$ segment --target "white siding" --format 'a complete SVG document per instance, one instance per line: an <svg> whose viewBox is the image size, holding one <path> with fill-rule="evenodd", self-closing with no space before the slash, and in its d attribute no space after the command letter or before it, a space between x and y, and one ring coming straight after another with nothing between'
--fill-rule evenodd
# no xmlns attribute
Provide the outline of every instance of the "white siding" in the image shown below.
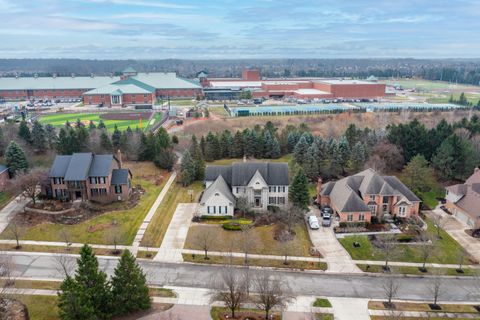
<svg viewBox="0 0 480 320"><path fill-rule="evenodd" d="M232 202L226 197L223 194L216 192L210 198L205 200L205 202L200 204L198 211L199 215L226 216L233 216L234 210L234 206Z"/></svg>

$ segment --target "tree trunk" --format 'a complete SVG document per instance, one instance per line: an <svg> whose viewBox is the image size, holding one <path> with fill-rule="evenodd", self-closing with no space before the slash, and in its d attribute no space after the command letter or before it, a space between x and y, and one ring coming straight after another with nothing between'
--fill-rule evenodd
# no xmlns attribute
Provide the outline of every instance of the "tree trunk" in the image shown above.
<svg viewBox="0 0 480 320"><path fill-rule="evenodd" d="M265 312L265 319L269 320L268 319L269 313L269 309L266 309Z"/></svg>
<svg viewBox="0 0 480 320"><path fill-rule="evenodd" d="M208 251L205 247L204 252L204 260L207 260L208 258L208 256L207 251Z"/></svg>
<svg viewBox="0 0 480 320"><path fill-rule="evenodd" d="M235 317L235 308L232 307L231 310L231 315L234 320Z"/></svg>

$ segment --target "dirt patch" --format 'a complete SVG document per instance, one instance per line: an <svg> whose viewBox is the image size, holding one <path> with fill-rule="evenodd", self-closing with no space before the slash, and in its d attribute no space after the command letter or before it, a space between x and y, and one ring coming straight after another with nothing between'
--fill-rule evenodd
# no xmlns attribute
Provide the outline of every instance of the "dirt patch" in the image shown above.
<svg viewBox="0 0 480 320"><path fill-rule="evenodd" d="M140 120L138 119L147 120L151 118L152 112L123 112L121 113L110 113L102 114L101 113L100 118L104 120Z"/></svg>

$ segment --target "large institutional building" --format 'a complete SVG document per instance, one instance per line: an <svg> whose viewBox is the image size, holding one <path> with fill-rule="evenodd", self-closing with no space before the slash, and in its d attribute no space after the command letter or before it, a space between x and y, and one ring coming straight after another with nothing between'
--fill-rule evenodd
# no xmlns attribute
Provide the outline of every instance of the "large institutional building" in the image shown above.
<svg viewBox="0 0 480 320"><path fill-rule="evenodd" d="M137 73L133 68L126 68L120 77L112 76L102 76L78 77L73 75L69 77L34 77L0 78L0 98L7 100L51 100L82 99L85 105L123 106L128 105L152 105L157 98L193 98L202 94L202 87L197 82L179 77L174 73Z"/></svg>
<svg viewBox="0 0 480 320"><path fill-rule="evenodd" d="M207 74L203 72L198 75L200 81L204 87L204 93L207 98L215 99L230 98L237 98L237 96L242 90L247 89L251 91L254 98L286 98L288 97L300 99L377 99L385 96L386 86L375 81L346 80L338 79L308 78L268 79L262 79L259 70L245 70L242 74L242 78L208 78Z"/></svg>

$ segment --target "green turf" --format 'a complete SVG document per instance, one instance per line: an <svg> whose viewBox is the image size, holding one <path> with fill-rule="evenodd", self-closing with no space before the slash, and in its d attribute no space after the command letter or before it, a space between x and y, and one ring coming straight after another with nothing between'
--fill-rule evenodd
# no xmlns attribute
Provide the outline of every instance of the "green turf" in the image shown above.
<svg viewBox="0 0 480 320"><path fill-rule="evenodd" d="M50 124L56 127L63 127L68 120L71 123L75 123L79 119L82 121L93 121L96 126L99 123L101 114L99 113L86 113L84 114L60 114L44 115L39 118L39 122L43 124ZM108 131L112 132L116 123L119 130L126 130L129 125L133 131L136 127L140 127L140 120L103 120L104 123ZM145 128L148 124L147 120L143 120L142 127Z"/></svg>

